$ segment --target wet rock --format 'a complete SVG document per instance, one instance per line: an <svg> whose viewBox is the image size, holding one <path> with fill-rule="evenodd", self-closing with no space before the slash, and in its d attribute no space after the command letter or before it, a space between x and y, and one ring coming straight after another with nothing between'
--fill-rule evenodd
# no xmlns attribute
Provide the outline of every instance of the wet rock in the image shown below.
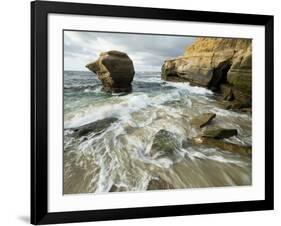
<svg viewBox="0 0 281 226"><path fill-rule="evenodd" d="M227 109L236 109L247 108L251 107L252 103L252 100L251 95L245 93L236 88L231 85L227 84L222 84L220 87L221 92L222 96L222 100L228 101L230 102L226 102L225 107Z"/></svg>
<svg viewBox="0 0 281 226"><path fill-rule="evenodd" d="M242 111L242 109L247 108L249 108L248 105L242 105L244 104L240 102L235 100L236 101L224 101L220 103L220 106L225 109L228 110L237 110Z"/></svg>
<svg viewBox="0 0 281 226"><path fill-rule="evenodd" d="M236 88L233 87L232 89L233 95L235 101L240 103L242 107L240 108L248 108L252 106L252 101L251 94L246 94L246 93L241 91Z"/></svg>
<svg viewBox="0 0 281 226"><path fill-rule="evenodd" d="M208 137L197 137L193 139L193 143L196 144L200 144L212 147L216 147L229 152L238 153L244 155L251 155L252 151L252 147L250 146L244 146L236 144L235 144L221 140Z"/></svg>
<svg viewBox="0 0 281 226"><path fill-rule="evenodd" d="M156 179L151 179L149 182L147 189L148 190L161 190L170 189L174 189L174 186L167 182L161 178L160 177Z"/></svg>
<svg viewBox="0 0 281 226"><path fill-rule="evenodd" d="M252 108L241 108L241 110L240 108L241 112L250 113L252 113Z"/></svg>
<svg viewBox="0 0 281 226"><path fill-rule="evenodd" d="M117 118L107 118L99 120L98 120L94 122L78 127L74 128L71 129L74 131L74 135L79 136L79 137L88 135L90 133L100 133L110 126L110 125L118 120Z"/></svg>
<svg viewBox="0 0 281 226"><path fill-rule="evenodd" d="M149 153L152 158L157 158L167 156L172 156L175 150L180 148L181 145L174 134L168 131L164 130L160 130L155 134L151 148L150 153Z"/></svg>
<svg viewBox="0 0 281 226"><path fill-rule="evenodd" d="M98 77L101 81L103 85L103 90L110 92L130 92L132 89L131 83L134 77L135 73L133 63L127 54L116 50L101 53L98 59L94 62L87 64L86 67L91 71L97 74Z"/></svg>
<svg viewBox="0 0 281 226"><path fill-rule="evenodd" d="M183 140L182 143L182 148L186 149L192 146L192 140L188 138L185 139L187 140Z"/></svg>
<svg viewBox="0 0 281 226"><path fill-rule="evenodd" d="M191 124L199 128L201 128L208 124L212 121L212 119L216 117L216 114L212 113L203 113L202 115L195 117L191 120Z"/></svg>
<svg viewBox="0 0 281 226"><path fill-rule="evenodd" d="M228 138L234 136L238 134L237 130L235 129L228 129L224 128L214 127L215 128L210 128L205 130L203 133L202 137L206 137L218 139Z"/></svg>
<svg viewBox="0 0 281 226"><path fill-rule="evenodd" d="M128 190L126 188L122 186L118 186L114 184L113 184L109 191L110 192L123 192Z"/></svg>
<svg viewBox="0 0 281 226"><path fill-rule="evenodd" d="M226 84L222 84L221 86L220 84L220 89L222 96L222 100L231 101L234 99L232 88L231 86Z"/></svg>
<svg viewBox="0 0 281 226"><path fill-rule="evenodd" d="M243 103L242 103L238 101L232 101L234 102L230 102L229 109L234 110L240 109L244 107Z"/></svg>

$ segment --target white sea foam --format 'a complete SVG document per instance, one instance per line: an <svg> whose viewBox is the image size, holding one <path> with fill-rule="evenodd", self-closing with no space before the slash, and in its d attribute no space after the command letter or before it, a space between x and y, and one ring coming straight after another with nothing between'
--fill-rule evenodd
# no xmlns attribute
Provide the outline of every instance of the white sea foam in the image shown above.
<svg viewBox="0 0 281 226"><path fill-rule="evenodd" d="M194 150L193 148L189 148L187 149L181 149L181 151L185 153L188 157L194 161L197 158L202 159L206 159L215 161L223 163L230 163L238 165L242 165L245 164L241 161L234 159L233 160L233 155L227 156L226 154L225 156L217 150L212 148L205 148L204 152L199 150ZM205 152L207 153L204 153Z"/></svg>
<svg viewBox="0 0 281 226"><path fill-rule="evenodd" d="M92 89L94 88L86 88L84 91L84 93L100 93L102 88L101 87L97 87L97 88Z"/></svg>
<svg viewBox="0 0 281 226"><path fill-rule="evenodd" d="M194 86L192 86L188 83L190 82L183 82L179 83L175 82L168 82L164 85L167 86L171 86L179 89L186 90L191 93L203 95L210 94L208 95L212 95L213 93L212 91L202 87Z"/></svg>
<svg viewBox="0 0 281 226"><path fill-rule="evenodd" d="M99 105L95 104L91 105L85 110L76 113L76 115L69 120L65 122L65 128L68 128L80 126L89 123L102 119L110 117L115 117L123 120L129 119L131 113L145 108L149 106L158 106L168 101L180 100L182 96L179 91L175 90L167 94L161 94L154 96L150 96L147 94L131 94L124 96L117 97L119 102L115 103L113 101L106 103L106 100L103 105ZM192 104L189 101L188 104Z"/></svg>
<svg viewBox="0 0 281 226"><path fill-rule="evenodd" d="M134 81L132 82L142 82L149 83L153 82L156 83L160 83L164 81L161 81L161 79L157 77L149 77L141 76L143 77L138 77L134 78Z"/></svg>
<svg viewBox="0 0 281 226"><path fill-rule="evenodd" d="M212 92L204 88L191 86L187 83L178 83L164 82L160 80L160 75L145 77L145 72L143 76L135 76L134 82L136 86L140 85L141 90L148 90L143 92L138 91L127 95L117 95L101 94L101 86L87 87L77 90L68 90L70 95L66 95L65 128L76 127L102 119L112 117L120 119L98 134L91 133L83 137L78 138L72 134L71 130L65 130L64 146L66 150L64 154L68 157L65 165L66 179L78 181L65 181L65 184L79 184L79 189L83 187L86 191L100 193L109 191L113 185L129 191L141 191L146 190L151 178L160 178L172 184L175 188L209 186L213 186L212 177L216 181L221 181L222 185L228 184L233 185L247 184L251 182L251 159L213 148L203 148L188 143L182 148L175 150L172 155L159 156L155 159L149 155L155 134L162 129L172 132L180 144L188 138L196 137L200 131L190 126L190 118L205 112L213 112L217 114L214 121L216 125L239 129L239 137L229 139L229 141L237 143L251 143L251 134L250 127L251 115L238 113L218 108L216 100L212 96ZM159 83L159 87L155 89L141 82L154 83ZM237 181L232 180L233 175L239 175ZM92 95L81 95L81 90ZM74 152L78 155L71 156L70 152ZM94 170L91 165L97 165ZM78 177L77 172L83 174ZM216 176L221 177L217 180Z"/></svg>

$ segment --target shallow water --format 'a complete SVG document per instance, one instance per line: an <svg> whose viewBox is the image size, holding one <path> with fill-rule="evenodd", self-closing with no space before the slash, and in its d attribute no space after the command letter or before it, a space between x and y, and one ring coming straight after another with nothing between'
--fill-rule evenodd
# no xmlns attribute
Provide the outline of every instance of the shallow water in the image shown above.
<svg viewBox="0 0 281 226"><path fill-rule="evenodd" d="M83 193L96 193L114 191L140 191L147 190L151 180L160 178L174 188L188 188L251 185L251 157L241 155L214 148L195 145L186 141L198 135L201 131L189 125L191 118L206 112L214 112L217 116L211 123L228 128L234 128L238 130L238 136L228 139L229 142L245 145L251 145L251 113L240 113L222 109L215 94L204 88L190 86L186 83L172 83L162 81L158 72L148 72L136 73L133 83L133 92L129 94L109 94L101 91L101 84L94 74L89 72L74 72L66 71L64 77L64 194ZM174 150L172 156L161 156L157 158L152 158L150 153L155 134L163 129L172 133L181 145ZM102 122L100 129L80 136L75 133L72 129L94 122ZM114 119L114 123L103 123L108 120Z"/></svg>

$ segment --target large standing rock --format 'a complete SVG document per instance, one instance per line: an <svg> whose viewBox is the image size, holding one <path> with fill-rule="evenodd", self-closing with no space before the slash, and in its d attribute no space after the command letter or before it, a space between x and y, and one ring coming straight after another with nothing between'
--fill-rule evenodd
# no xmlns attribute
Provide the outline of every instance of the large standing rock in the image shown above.
<svg viewBox="0 0 281 226"><path fill-rule="evenodd" d="M179 57L174 59L166 60L162 67L162 79L170 81L175 81L180 80L175 78L180 78L185 81L188 81L192 84L205 87L215 91L220 91L221 84L227 84L235 90L236 94L233 91L232 99L241 102L240 99L243 99L243 105L251 106L252 70L252 41L249 39L214 38L197 38L195 42L185 50L184 56ZM246 101L249 104L245 104Z"/></svg>
<svg viewBox="0 0 281 226"><path fill-rule="evenodd" d="M133 63L127 54L122 52L113 50L114 51L110 51L101 53L99 58L94 62L87 64L86 67L93 72L97 74L98 77L101 81L103 85L103 90L110 92L130 92L132 88L131 83L134 77L135 73Z"/></svg>

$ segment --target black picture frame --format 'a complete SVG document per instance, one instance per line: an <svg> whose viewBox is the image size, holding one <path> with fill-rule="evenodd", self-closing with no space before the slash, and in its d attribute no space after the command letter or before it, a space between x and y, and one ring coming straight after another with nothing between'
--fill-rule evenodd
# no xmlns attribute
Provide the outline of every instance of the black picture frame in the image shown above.
<svg viewBox="0 0 281 226"><path fill-rule="evenodd" d="M273 16L215 12L181 10L134 7L72 3L52 2L36 1L31 3L31 224L44 224L78 222L123 219L175 216L183 215L204 214L233 212L267 210L272 210L274 207L273 137L273 127L274 123L273 114L274 103L273 88ZM181 205L149 207L116 209L81 211L63 212L48 212L48 96L48 55L47 57L48 49L48 13L80 15L110 16L128 18L140 18L185 21L207 22L233 24L261 25L265 27L265 120L265 200L234 202L212 203Z"/></svg>

